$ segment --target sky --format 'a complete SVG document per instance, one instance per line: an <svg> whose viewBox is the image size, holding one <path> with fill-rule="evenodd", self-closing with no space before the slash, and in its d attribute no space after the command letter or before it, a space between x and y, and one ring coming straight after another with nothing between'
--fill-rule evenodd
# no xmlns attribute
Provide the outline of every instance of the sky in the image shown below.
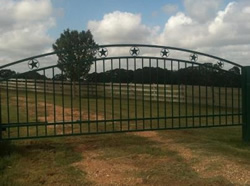
<svg viewBox="0 0 250 186"><path fill-rule="evenodd" d="M237 0L233 1L229 0L0 0L0 65L8 63L24 58L52 51L52 45L60 35L67 28L80 31L89 29L92 33L97 44L120 44L127 43L150 44L178 47L194 50L218 56L233 61L242 65L250 65L250 0Z"/></svg>

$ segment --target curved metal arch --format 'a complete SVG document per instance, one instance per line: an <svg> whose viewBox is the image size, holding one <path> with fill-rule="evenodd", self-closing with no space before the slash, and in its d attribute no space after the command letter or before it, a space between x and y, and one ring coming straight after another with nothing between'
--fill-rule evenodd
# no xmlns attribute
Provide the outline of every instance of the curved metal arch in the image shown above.
<svg viewBox="0 0 250 186"><path fill-rule="evenodd" d="M105 48L114 47L146 47L150 48L169 49L173 50L186 52L191 53L192 53L208 57L223 61L235 66L242 67L242 65L236 63L223 58L222 58L212 55L200 52L192 50L186 49L175 47L159 45L154 45L138 44L111 44L107 45L102 45L98 47L107 47ZM138 57L137 55L136 57Z"/></svg>
<svg viewBox="0 0 250 186"><path fill-rule="evenodd" d="M111 44L107 45L99 45L98 48L92 48L95 49L102 48L121 47L144 47L151 48L168 49L172 50L185 52L204 56L222 61L235 66L242 68L242 65L236 63L216 56L192 50L175 47L158 45L154 45L138 44ZM31 60L36 59L61 53L65 52L65 50L60 50L62 51L56 51L33 56L19 60L13 62L0 66L0 69L24 62ZM131 57L134 58L138 58L141 56L133 56ZM180 59L174 58L173 60L182 60ZM162 57L159 59L167 59L163 57ZM85 47L82 49L86 48L90 48L88 47ZM127 56L126 56L127 58L132 56ZM72 50L77 50L75 49L74 49ZM148 56L146 57L151 57L149 56ZM107 59L107 57L104 58ZM104 59L102 58L101 58L100 59ZM100 58L96 58L98 59Z"/></svg>
<svg viewBox="0 0 250 186"><path fill-rule="evenodd" d="M136 59L151 59L158 60L171 61L176 63L180 62L181 63L193 64L199 66L204 66L204 64L202 63L191 61L181 59L171 58L158 57L144 56L136 56ZM97 61L109 60L124 59L135 59L135 57L133 56L121 56L117 57L113 57L99 58L94 61ZM226 72L232 74L233 74L233 73L223 69L214 67L215 66L207 66L207 68L211 69L215 69L222 72ZM50 67L56 67L56 65L52 66Z"/></svg>
<svg viewBox="0 0 250 186"><path fill-rule="evenodd" d="M176 63L180 62L181 63L193 64L199 66L204 66L204 64L192 61L185 60L173 58L164 58L160 57L142 56L137 56L136 59L149 59L158 60L171 61ZM135 59L135 58L134 56L120 56L118 57L114 57L98 58L94 60L95 62L102 61L112 60L123 59ZM37 72L45 70L54 68L58 68L59 66L57 63L56 65L52 65L45 67L40 68L38 69L32 70L33 72ZM32 71L26 71L25 72L18 74L16 74L5 79L0 80L3 81L13 78L15 78L19 75L21 75L26 74ZM212 66L207 66L207 68L211 69L215 69L220 71L234 74L233 73L223 69L218 69Z"/></svg>

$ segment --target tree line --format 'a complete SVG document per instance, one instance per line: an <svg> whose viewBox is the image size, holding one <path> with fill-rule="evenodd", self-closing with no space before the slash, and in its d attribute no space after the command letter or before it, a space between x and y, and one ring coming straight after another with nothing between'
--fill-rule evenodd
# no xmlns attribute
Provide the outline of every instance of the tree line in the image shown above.
<svg viewBox="0 0 250 186"><path fill-rule="evenodd" d="M95 72L87 74L84 79L74 80L77 81L95 82L102 83L106 83L110 82L117 83L122 83L155 84L176 84L210 86L212 86L241 87L241 81L240 70L237 66L232 68L227 71L216 68L209 68L203 65L199 67L188 67L173 71L165 69L158 67L146 67L139 69L134 70L118 69L109 70L105 72ZM28 73L19 74L12 70L8 69L2 69L0 72L0 78L16 77L22 79L47 79L58 80L62 81L71 80L66 75L58 74L51 78L49 78L34 71L26 72Z"/></svg>
<svg viewBox="0 0 250 186"><path fill-rule="evenodd" d="M92 73L87 76L87 81L92 82L103 82L108 83L106 82L121 83L126 83L153 84L151 83L158 84L176 84L210 86L216 86L237 87L241 87L241 81L240 70L237 66L227 71L216 68L209 68L205 66L201 66L199 67L188 67L173 71L167 69L163 69L158 67L145 67L141 69L132 70L120 69L116 69L98 73L96 72Z"/></svg>

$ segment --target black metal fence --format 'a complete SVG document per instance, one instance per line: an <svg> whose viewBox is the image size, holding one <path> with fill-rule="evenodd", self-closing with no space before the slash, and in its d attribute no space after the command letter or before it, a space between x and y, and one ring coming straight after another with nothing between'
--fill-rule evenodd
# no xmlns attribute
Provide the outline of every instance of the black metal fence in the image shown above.
<svg viewBox="0 0 250 186"><path fill-rule="evenodd" d="M0 136L2 140L35 138L78 135L153 130L232 126L242 125L242 67L230 61L213 56L188 50L170 47L143 45L108 45L99 47L99 53L92 65L88 75L75 80L66 77L65 69L57 65L55 59L55 65L39 67L37 59L56 54L50 53L22 60L0 67L0 71L11 72L9 76L2 78L0 82L1 128ZM32 70L22 73L15 73L10 69L16 65L22 64L26 62L33 63ZM173 58L171 55L173 50Z"/></svg>

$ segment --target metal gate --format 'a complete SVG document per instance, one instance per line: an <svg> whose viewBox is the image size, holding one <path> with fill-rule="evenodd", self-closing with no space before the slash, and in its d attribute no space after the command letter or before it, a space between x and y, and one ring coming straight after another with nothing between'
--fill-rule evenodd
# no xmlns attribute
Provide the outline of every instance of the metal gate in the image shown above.
<svg viewBox="0 0 250 186"><path fill-rule="evenodd" d="M207 54L189 50L164 46L129 44L121 45L103 45L98 47L94 60L87 75L74 80L67 77L67 68L57 65L57 55L66 51L48 53L17 61L0 67L0 121L0 140L6 140L36 138L90 134L112 133L138 131L211 127L233 126L242 125L244 120L242 106L247 107L247 105L243 105L242 94L242 66L227 60Z"/></svg>

